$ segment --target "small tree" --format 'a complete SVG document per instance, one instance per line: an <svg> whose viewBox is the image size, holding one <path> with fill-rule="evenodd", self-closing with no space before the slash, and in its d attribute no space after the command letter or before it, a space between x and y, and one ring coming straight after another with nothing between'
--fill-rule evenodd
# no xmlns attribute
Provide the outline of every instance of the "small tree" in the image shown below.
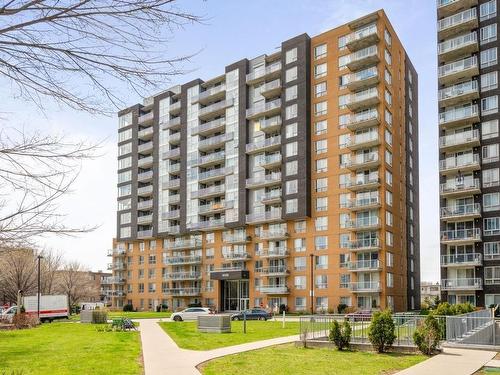
<svg viewBox="0 0 500 375"><path fill-rule="evenodd" d="M345 320L341 326L338 321L334 319L329 335L329 340L334 343L338 350L342 350L349 347L350 340L351 336L351 329L350 324Z"/></svg>
<svg viewBox="0 0 500 375"><path fill-rule="evenodd" d="M123 311L126 312L130 312L134 311L133 305L131 304L125 304L123 307Z"/></svg>
<svg viewBox="0 0 500 375"><path fill-rule="evenodd" d="M368 336L370 341L374 347L379 353L383 353L392 345L396 338L395 331L395 325L390 310L386 310L381 312L375 312L373 316L372 321L368 329Z"/></svg>
<svg viewBox="0 0 500 375"><path fill-rule="evenodd" d="M419 349L423 354L430 355L435 351L439 342L440 336L440 329L438 321L433 315L428 315L425 320L423 324L414 331L413 338L415 343Z"/></svg>
<svg viewBox="0 0 500 375"><path fill-rule="evenodd" d="M338 305L337 308L338 313L341 314L345 313L345 312L348 307L346 304L341 303L341 304Z"/></svg>

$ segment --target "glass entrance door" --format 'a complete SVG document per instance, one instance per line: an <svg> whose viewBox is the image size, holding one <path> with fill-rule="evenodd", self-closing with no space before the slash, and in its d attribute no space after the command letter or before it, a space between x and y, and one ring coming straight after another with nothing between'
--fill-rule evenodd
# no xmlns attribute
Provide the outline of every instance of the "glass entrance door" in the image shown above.
<svg viewBox="0 0 500 375"><path fill-rule="evenodd" d="M249 285L248 280L224 280L224 300L223 307L225 311L236 311L245 309L249 308Z"/></svg>

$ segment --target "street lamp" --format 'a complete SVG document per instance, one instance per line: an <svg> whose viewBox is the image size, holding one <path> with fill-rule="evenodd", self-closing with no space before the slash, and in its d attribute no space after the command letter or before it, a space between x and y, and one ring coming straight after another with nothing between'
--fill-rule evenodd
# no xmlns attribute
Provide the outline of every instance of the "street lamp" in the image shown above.
<svg viewBox="0 0 500 375"><path fill-rule="evenodd" d="M310 297L311 313L313 316L314 312L314 254L310 254Z"/></svg>
<svg viewBox="0 0 500 375"><path fill-rule="evenodd" d="M39 255L37 257L37 266L38 264L37 271L37 315L39 320L40 318L40 297L41 299L40 292L41 294L40 288L41 280L40 263L43 256Z"/></svg>

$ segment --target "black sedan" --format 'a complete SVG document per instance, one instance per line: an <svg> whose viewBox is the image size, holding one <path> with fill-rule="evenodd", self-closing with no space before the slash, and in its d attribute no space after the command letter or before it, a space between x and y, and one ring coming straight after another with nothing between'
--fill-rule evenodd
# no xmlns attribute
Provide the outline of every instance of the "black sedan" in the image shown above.
<svg viewBox="0 0 500 375"><path fill-rule="evenodd" d="M246 315L246 319L249 320L267 320L271 318L271 314L266 311L262 309L249 309L232 315L231 318L233 320L244 320L244 314Z"/></svg>

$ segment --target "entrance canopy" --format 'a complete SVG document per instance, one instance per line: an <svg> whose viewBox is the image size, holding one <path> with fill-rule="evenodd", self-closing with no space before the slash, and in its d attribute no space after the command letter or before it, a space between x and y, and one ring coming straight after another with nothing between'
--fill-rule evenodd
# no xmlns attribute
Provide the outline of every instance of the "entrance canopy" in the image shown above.
<svg viewBox="0 0 500 375"><path fill-rule="evenodd" d="M248 280L249 278L249 271L247 270L231 270L229 271L214 271L210 273L210 279L213 280Z"/></svg>

